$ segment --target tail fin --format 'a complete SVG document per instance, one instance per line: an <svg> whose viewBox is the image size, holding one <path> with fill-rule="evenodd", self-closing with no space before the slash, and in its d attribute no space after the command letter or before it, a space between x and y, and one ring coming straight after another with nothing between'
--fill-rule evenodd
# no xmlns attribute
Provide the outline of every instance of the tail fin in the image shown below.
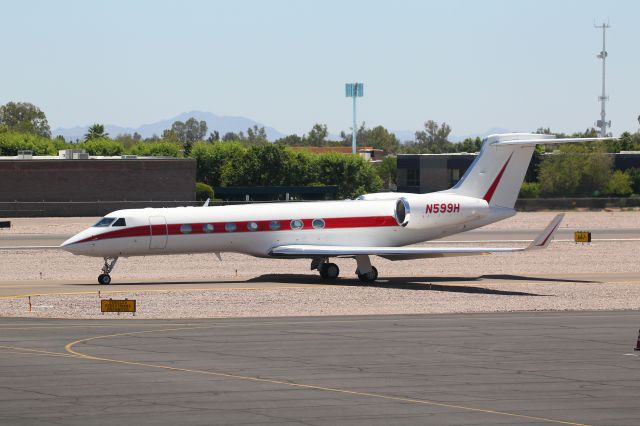
<svg viewBox="0 0 640 426"><path fill-rule="evenodd" d="M515 204L536 144L555 144L573 142L580 142L612 139L610 138L570 138L556 139L554 135L519 133L491 135L484 140L480 153L457 185L445 192L484 199L492 206L498 207L513 208Z"/></svg>

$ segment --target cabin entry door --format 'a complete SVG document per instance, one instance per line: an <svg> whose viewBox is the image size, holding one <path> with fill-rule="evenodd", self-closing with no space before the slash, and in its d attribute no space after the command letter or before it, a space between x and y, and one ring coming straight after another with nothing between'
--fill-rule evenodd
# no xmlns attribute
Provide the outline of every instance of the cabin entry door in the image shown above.
<svg viewBox="0 0 640 426"><path fill-rule="evenodd" d="M168 236L168 228L165 216L149 216L150 236L150 244L149 248L152 249L161 250L166 248Z"/></svg>

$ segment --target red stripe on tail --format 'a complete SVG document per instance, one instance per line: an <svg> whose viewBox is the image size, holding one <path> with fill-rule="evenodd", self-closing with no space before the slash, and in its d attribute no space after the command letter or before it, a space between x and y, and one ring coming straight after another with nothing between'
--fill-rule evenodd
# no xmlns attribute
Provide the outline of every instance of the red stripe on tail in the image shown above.
<svg viewBox="0 0 640 426"><path fill-rule="evenodd" d="M499 173L496 177L492 184L483 198L483 199L489 203L490 203L495 191L497 188L504 173L513 154L512 152L511 154L507 161Z"/></svg>

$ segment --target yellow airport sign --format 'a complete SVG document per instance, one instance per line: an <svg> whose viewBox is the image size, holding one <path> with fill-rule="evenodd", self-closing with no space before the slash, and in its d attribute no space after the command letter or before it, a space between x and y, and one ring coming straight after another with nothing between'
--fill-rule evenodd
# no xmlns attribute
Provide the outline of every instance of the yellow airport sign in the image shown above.
<svg viewBox="0 0 640 426"><path fill-rule="evenodd" d="M126 299L122 300L106 299L101 299L101 313L110 312L115 312L119 313L121 312L125 312L136 313L136 300L130 300Z"/></svg>
<svg viewBox="0 0 640 426"><path fill-rule="evenodd" d="M576 231L574 235L574 241L577 243L590 243L591 241L591 232L585 231Z"/></svg>

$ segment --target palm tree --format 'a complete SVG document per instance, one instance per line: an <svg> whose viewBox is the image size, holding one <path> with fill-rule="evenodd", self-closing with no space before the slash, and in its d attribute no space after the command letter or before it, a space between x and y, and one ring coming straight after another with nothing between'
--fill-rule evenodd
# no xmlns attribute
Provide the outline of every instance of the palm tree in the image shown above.
<svg viewBox="0 0 640 426"><path fill-rule="evenodd" d="M104 129L104 125L96 123L89 127L88 131L89 132L85 134L85 140L97 139L101 138L105 138L109 136L109 133L105 133Z"/></svg>

